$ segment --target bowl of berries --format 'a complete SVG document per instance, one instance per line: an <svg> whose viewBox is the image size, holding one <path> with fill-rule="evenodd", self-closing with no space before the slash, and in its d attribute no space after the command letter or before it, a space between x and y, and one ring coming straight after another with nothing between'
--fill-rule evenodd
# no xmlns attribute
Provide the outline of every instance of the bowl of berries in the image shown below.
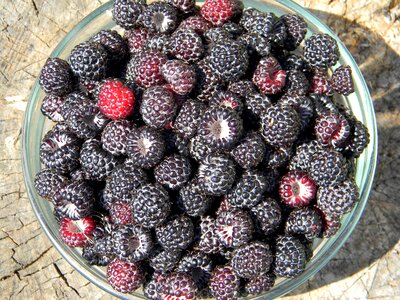
<svg viewBox="0 0 400 300"><path fill-rule="evenodd" d="M268 1L206 0L203 4L188 0L146 1L142 0L115 0L103 5L84 19L63 39L43 66L28 103L23 128L23 171L28 194L34 211L46 234L65 259L86 278L111 294L123 299L274 298L293 290L321 269L341 247L355 227L367 202L375 171L377 151L377 131L372 101L362 75L350 53L330 29L307 11L291 1Z"/></svg>

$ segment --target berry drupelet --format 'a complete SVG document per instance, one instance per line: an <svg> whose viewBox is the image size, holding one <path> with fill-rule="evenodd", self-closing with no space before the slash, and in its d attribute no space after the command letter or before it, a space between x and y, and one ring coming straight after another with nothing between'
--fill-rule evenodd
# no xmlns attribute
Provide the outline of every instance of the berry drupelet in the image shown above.
<svg viewBox="0 0 400 300"><path fill-rule="evenodd" d="M46 116L51 120L55 122L61 122L65 120L61 114L61 107L64 101L64 97L62 96L58 96L53 94L49 94L44 97L41 107L41 110L42 114Z"/></svg>
<svg viewBox="0 0 400 300"><path fill-rule="evenodd" d="M275 94L279 93L283 88L285 86L287 74L281 67L277 59L271 56L272 57L266 57L261 59L257 66L252 78L253 82L260 92L266 95Z"/></svg>
<svg viewBox="0 0 400 300"><path fill-rule="evenodd" d="M275 276L272 274L268 273L266 274L265 274L254 277L248 281L245 285L245 291L250 294L255 295L259 295L264 292L268 291L272 288L275 283Z"/></svg>
<svg viewBox="0 0 400 300"><path fill-rule="evenodd" d="M312 101L309 97L302 95L297 95L293 94L289 95L287 94L281 98L278 102L282 105L288 105L295 109L298 114L300 118L301 131L304 132L307 130L313 119L314 115L314 106Z"/></svg>
<svg viewBox="0 0 400 300"><path fill-rule="evenodd" d="M273 261L273 256L272 252L267 244L259 242L254 242L242 246L234 250L233 255L231 262L232 267L236 274L242 278L250 279L268 272L270 268Z"/></svg>
<svg viewBox="0 0 400 300"><path fill-rule="evenodd" d="M54 194L68 182L68 178L57 172L53 170L49 169L43 169L35 175L34 184L36 190L40 196L46 199L51 199Z"/></svg>
<svg viewBox="0 0 400 300"><path fill-rule="evenodd" d="M261 134L264 138L267 144L273 147L287 147L292 145L296 140L300 131L300 119L298 114L291 106L285 105L275 105L270 107L262 114L261 119Z"/></svg>
<svg viewBox="0 0 400 300"><path fill-rule="evenodd" d="M336 40L332 37L326 34L314 34L309 38L305 40L304 47L304 57L310 66L317 68L325 69L331 67L335 65L339 58L339 49Z"/></svg>
<svg viewBox="0 0 400 300"><path fill-rule="evenodd" d="M149 264L154 270L165 274L166 273L173 270L177 265L181 258L181 251L177 250L166 250L161 248L157 248L159 249L155 250L149 259Z"/></svg>
<svg viewBox="0 0 400 300"><path fill-rule="evenodd" d="M140 21L148 30L152 32L163 33L170 33L176 28L177 24L177 11L175 7L167 3L157 1L148 5L144 10L140 17Z"/></svg>
<svg viewBox="0 0 400 300"><path fill-rule="evenodd" d="M54 193L51 200L55 207L55 208L61 215L70 219L76 220L84 218L90 215L94 206L95 200L94 191L90 185L85 181L72 181L67 184Z"/></svg>
<svg viewBox="0 0 400 300"><path fill-rule="evenodd" d="M148 257L152 251L153 245L152 236L149 230L144 228L139 225L119 225L112 231L112 235L113 249L116 256L120 259L124 261L132 262L136 262Z"/></svg>
<svg viewBox="0 0 400 300"><path fill-rule="evenodd" d="M148 184L144 184L136 190L134 194L134 198L133 207L134 217L137 223L147 228L153 228L165 221L170 212L171 206L171 202L169 196L167 192L164 188L159 185Z"/></svg>
<svg viewBox="0 0 400 300"><path fill-rule="evenodd" d="M120 119L125 118L129 116L133 113L135 102L135 97L133 91L129 88L124 85L121 81L117 80L106 80L102 85L99 92L98 97L98 105L102 113L107 117L111 119Z"/></svg>
<svg viewBox="0 0 400 300"><path fill-rule="evenodd" d="M157 182L166 187L173 190L178 190L188 181L191 174L191 165L189 159L183 156L179 155L173 155L165 158L159 165L155 167L154 171L154 175Z"/></svg>
<svg viewBox="0 0 400 300"><path fill-rule="evenodd" d="M317 187L315 183L310 178L306 173L298 171L290 171L281 177L279 188L279 193L282 204L283 203L287 206L293 208L297 208L309 205L311 201L315 198Z"/></svg>
<svg viewBox="0 0 400 300"><path fill-rule="evenodd" d="M257 166L264 158L266 147L264 142L262 136L257 133L249 133L230 153L233 159L243 168L248 169Z"/></svg>
<svg viewBox="0 0 400 300"><path fill-rule="evenodd" d="M76 135L71 132L67 131L55 130L50 130L45 136L42 141L40 148L40 159L43 164L48 168L58 171L62 173L66 173L74 170L78 168L79 164L79 158L81 145L81 141Z"/></svg>
<svg viewBox="0 0 400 300"><path fill-rule="evenodd" d="M211 107L202 116L198 129L198 134L203 142L207 143L211 148L225 150L230 149L240 138L242 133L243 127L242 119L233 111L231 109L219 107Z"/></svg>
<svg viewBox="0 0 400 300"><path fill-rule="evenodd" d="M333 89L338 93L342 95L347 96L354 92L354 84L353 82L351 68L348 66L341 66L335 70L332 75L330 81L330 83Z"/></svg>
<svg viewBox="0 0 400 300"><path fill-rule="evenodd" d="M190 251L185 254L181 259L176 269L179 272L184 272L190 275L194 280L196 284L199 288L203 288L207 286L210 277L210 273L213 269L213 262L210 256L202 252L198 251Z"/></svg>
<svg viewBox="0 0 400 300"><path fill-rule="evenodd" d="M101 30L89 39L92 42L99 43L104 47L108 54L108 61L112 63L120 63L126 58L128 51L126 40L115 30Z"/></svg>
<svg viewBox="0 0 400 300"><path fill-rule="evenodd" d="M146 42L150 37L150 34L147 29L143 28L133 28L135 29L126 30L124 33L124 37L127 41L128 50L131 55L136 55L140 53L144 47Z"/></svg>
<svg viewBox="0 0 400 300"><path fill-rule="evenodd" d="M188 217L184 215L179 215L171 219L163 224L159 226L155 229L157 239L163 248L170 250L185 250L193 242L194 234L194 226L192 220Z"/></svg>
<svg viewBox="0 0 400 300"><path fill-rule="evenodd" d="M178 60L169 60L161 67L161 71L164 78L174 92L180 95L185 95L191 92L194 86L196 79L196 74L193 67L186 63L182 61Z"/></svg>
<svg viewBox="0 0 400 300"><path fill-rule="evenodd" d="M243 208L250 208L254 206L260 202L264 198L263 194L267 188L267 184L265 176L260 172L252 170L248 170L243 173L241 177L232 188L226 195L226 199L232 207Z"/></svg>
<svg viewBox="0 0 400 300"><path fill-rule="evenodd" d="M210 67L222 80L227 81L235 81L240 79L246 72L248 67L249 59L246 49L243 44L230 40L225 40L215 44L211 49L208 59L209 59Z"/></svg>
<svg viewBox="0 0 400 300"><path fill-rule="evenodd" d="M235 168L235 163L225 155L209 154L202 160L200 165L198 169L198 182L200 187L205 194L215 196L219 196L225 194L231 187L234 182L236 173Z"/></svg>
<svg viewBox="0 0 400 300"><path fill-rule="evenodd" d="M312 208L305 208L294 210L290 213L286 221L285 232L290 235L305 235L306 238L311 240L312 239L318 237L321 232L322 228L322 221L321 217L317 211Z"/></svg>
<svg viewBox="0 0 400 300"><path fill-rule="evenodd" d="M101 134L101 140L103 149L107 150L110 153L116 156L126 155L126 147L128 135L133 131L131 130L136 130L135 124L130 121L126 120L113 120L106 125L103 130Z"/></svg>
<svg viewBox="0 0 400 300"><path fill-rule="evenodd" d="M142 12L145 7L145 0L115 0L113 4L112 13L112 17L116 24L122 27L127 30L135 27L137 23L138 19Z"/></svg>
<svg viewBox="0 0 400 300"><path fill-rule="evenodd" d="M315 121L314 131L318 141L319 141L322 146L332 146L337 149L341 147L347 140L350 134L351 127L347 119L341 114L327 112L319 115L319 116Z"/></svg>
<svg viewBox="0 0 400 300"><path fill-rule="evenodd" d="M161 72L161 68L163 64L167 62L167 56L159 51L150 50L152 51L143 51L131 58L127 65L126 70L125 76L127 80L133 81L145 88L161 84L164 82Z"/></svg>
<svg viewBox="0 0 400 300"><path fill-rule="evenodd" d="M109 120L100 110L98 105L95 101L88 98L82 95L77 97L72 94L67 97L61 108L61 112L69 129L82 139L93 138L102 130L109 121ZM66 109L68 111L66 114Z"/></svg>
<svg viewBox="0 0 400 300"><path fill-rule="evenodd" d="M345 180L348 172L348 168L346 160L341 153L333 149L327 149L327 150L320 152L315 153L312 157L310 163L309 174L311 178L314 182L320 186L333 186L340 183Z"/></svg>
<svg viewBox="0 0 400 300"><path fill-rule="evenodd" d="M165 276L162 280L160 285L161 287L159 292L161 296L161 299L179 299L186 300L195 299L198 290L196 285L194 281L191 276L185 273L181 272L174 272Z"/></svg>
<svg viewBox="0 0 400 300"><path fill-rule="evenodd" d="M116 258L107 266L107 270L106 275L107 280L113 288L119 292L124 293L130 293L136 290L144 281L144 274L142 269L140 263L123 261Z"/></svg>
<svg viewBox="0 0 400 300"><path fill-rule="evenodd" d="M126 147L127 155L131 160L133 164L139 167L147 169L153 167L160 162L164 154L165 148L165 144L160 132L152 128L144 126L138 129L139 130L134 130L128 135Z"/></svg>
<svg viewBox="0 0 400 300"><path fill-rule="evenodd" d="M281 209L278 203L275 199L271 198L266 198L258 204L251 208L250 212L255 224L256 228L260 229L264 234L269 235L275 232L278 228L281 223L282 218L282 214Z"/></svg>
<svg viewBox="0 0 400 300"><path fill-rule="evenodd" d="M254 226L253 228L253 223L249 215L245 210L233 210L223 211L217 216L215 225L216 227L217 235L221 243L226 247L231 248L235 248L246 244L252 237Z"/></svg>
<svg viewBox="0 0 400 300"><path fill-rule="evenodd" d="M133 199L134 192L141 186L148 183L148 177L144 170L140 168L135 166L130 159L126 159L123 164L117 166L107 178L106 181L106 185L103 194L103 204L107 210L111 204L116 202L119 203L132 203Z"/></svg>
<svg viewBox="0 0 400 300"><path fill-rule="evenodd" d="M99 80L103 79L105 76L107 68L108 58L107 52L101 44L93 42L84 42L77 45L72 51L69 57L69 61L72 70L74 74L84 79Z"/></svg>
<svg viewBox="0 0 400 300"><path fill-rule="evenodd" d="M305 20L301 17L297 15L293 14L287 14L280 17L281 21L285 24L287 32L287 36L285 40L284 45L285 49L292 51L296 49L304 39L307 32L307 24Z"/></svg>
<svg viewBox="0 0 400 300"><path fill-rule="evenodd" d="M153 127L159 129L163 128L170 123L173 119L175 115L177 108L177 103L173 94L169 90L162 86L155 86L146 89L143 95L142 102L140 107L140 111L142 115L143 120L148 126Z"/></svg>
<svg viewBox="0 0 400 300"><path fill-rule="evenodd" d="M237 299L240 286L240 279L235 273L232 267L228 265L222 265L216 267L211 274L209 285L213 297L214 297L218 300Z"/></svg>
<svg viewBox="0 0 400 300"><path fill-rule="evenodd" d="M88 179L92 179L100 181L104 180L110 175L112 171L118 163L118 161L113 155L101 148L101 142L97 139L88 139L83 143L82 148L80 154L80 162L83 169Z"/></svg>
<svg viewBox="0 0 400 300"><path fill-rule="evenodd" d="M276 251L274 271L275 274L280 277L292 278L298 276L304 271L306 262L306 257L305 248L301 241L295 237L291 236L281 236L277 238L276 247Z"/></svg>
<svg viewBox="0 0 400 300"><path fill-rule="evenodd" d="M239 115L241 115L243 108L243 104L241 99L238 95L228 91L219 91L212 96L209 101L209 106L212 107L221 107L229 109L234 111Z"/></svg>
<svg viewBox="0 0 400 300"><path fill-rule="evenodd" d="M204 51L204 47L200 35L195 32L194 29L186 28L182 28L175 31L172 35L169 43L171 54L178 59L182 60L187 63L192 63L200 61L203 55Z"/></svg>
<svg viewBox="0 0 400 300"><path fill-rule="evenodd" d="M312 156L318 152L323 151L323 149L321 145L316 140L312 140L312 141L298 145L296 149L296 152L292 158L291 158L289 166L290 170L297 170L306 171L306 172L310 169L312 160Z"/></svg>
<svg viewBox="0 0 400 300"><path fill-rule="evenodd" d="M194 179L181 188L179 192L177 201L183 208L188 215L193 217L197 216L201 216L205 214L210 207L213 200L213 198L209 196L205 195L199 186L197 181L198 180Z"/></svg>
<svg viewBox="0 0 400 300"><path fill-rule="evenodd" d="M212 24L217 27L221 26L225 23L233 18L240 13L243 9L243 2L236 0L206 0L200 11L201 16Z"/></svg>
<svg viewBox="0 0 400 300"><path fill-rule="evenodd" d="M206 106L202 103L196 100L188 100L182 104L176 118L175 118L173 126L174 130L178 132L178 133L186 138L191 138L197 133L197 129L199 125L202 116L206 109Z"/></svg>
<svg viewBox="0 0 400 300"><path fill-rule="evenodd" d="M56 57L57 58L48 58L46 62L41 71L39 78L39 83L42 88L47 94L51 94L55 95L60 96L66 95L70 90L71 92L73 78L72 73L70 66L66 61Z"/></svg>
<svg viewBox="0 0 400 300"><path fill-rule="evenodd" d="M63 218L60 222L59 234L62 240L67 246L72 247L83 247L89 243L96 226L94 221L92 217L88 216L82 219L74 220L67 218Z"/></svg>
<svg viewBox="0 0 400 300"><path fill-rule="evenodd" d="M341 216L351 211L354 206L359 198L359 193L358 188L354 180L350 179L351 180L346 180L334 186L324 186L320 187L317 193L317 205L319 209L323 212L330 215Z"/></svg>

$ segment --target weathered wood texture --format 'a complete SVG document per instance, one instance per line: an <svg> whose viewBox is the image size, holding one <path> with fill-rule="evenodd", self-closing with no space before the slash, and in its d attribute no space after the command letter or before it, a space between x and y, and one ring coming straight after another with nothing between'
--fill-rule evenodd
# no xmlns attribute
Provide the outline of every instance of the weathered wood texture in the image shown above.
<svg viewBox="0 0 400 300"><path fill-rule="evenodd" d="M0 4L0 196L0 299L110 299L111 297L85 279L63 260L42 231L31 209L23 183L20 158L21 125L27 100L36 77L42 65L54 47L76 23L106 0L21 0L17 1L3 0ZM320 273L285 299L400 299L400 267L399 250L400 223L398 219L400 208L398 201L400 176L398 169L400 165L399 147L400 137L400 25L399 21L400 15L399 1L358 0L322 0L298 0L299 4L309 8L336 31L355 57L365 76L373 96L378 119L380 143L379 148L379 165L369 204L356 230L340 251Z"/></svg>

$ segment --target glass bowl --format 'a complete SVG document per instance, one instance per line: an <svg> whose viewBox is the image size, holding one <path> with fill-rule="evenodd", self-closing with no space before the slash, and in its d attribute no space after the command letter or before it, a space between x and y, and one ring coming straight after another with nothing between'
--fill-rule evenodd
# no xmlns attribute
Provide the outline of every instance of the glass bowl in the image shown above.
<svg viewBox="0 0 400 300"><path fill-rule="evenodd" d="M329 34L337 39L341 55L338 65L349 65L352 69L355 88L355 93L341 99L352 111L356 117L368 127L370 134L370 143L356 163L356 181L360 191L360 199L352 211L342 218L342 226L338 233L330 239L319 239L314 242L314 253L307 265L304 273L293 279L279 279L274 287L267 293L254 299L266 299L278 297L293 290L319 271L334 256L350 235L360 218L368 199L375 171L377 154L377 132L375 116L372 101L367 86L359 69L350 53L331 30L308 11L293 2L288 0L264 1L255 1L244 1L246 6L250 6L265 11L271 11L278 15L286 13L295 13L303 17L308 22L308 36L312 33L325 33ZM113 295L123 299L144 298L141 289L130 295L115 292L105 279L105 269L88 265L82 257L80 249L72 249L65 245L61 240L58 233L58 226L52 212L52 207L51 203L42 199L34 189L34 176L41 168L39 157L39 147L43 136L54 124L42 115L40 109L41 102L45 95L36 80L31 97L27 105L23 127L22 153L24 178L29 198L35 213L43 229L54 245L65 259L86 278L101 288ZM51 54L52 57L60 57L66 59L75 45L89 38L101 29L109 29L115 26L112 20L111 10L112 2L108 2L97 9L85 18L72 30L68 33Z"/></svg>

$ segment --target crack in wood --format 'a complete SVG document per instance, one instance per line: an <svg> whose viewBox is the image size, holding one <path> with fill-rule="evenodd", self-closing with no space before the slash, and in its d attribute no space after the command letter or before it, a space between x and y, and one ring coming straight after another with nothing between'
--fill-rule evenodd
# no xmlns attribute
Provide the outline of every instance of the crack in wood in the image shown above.
<svg viewBox="0 0 400 300"><path fill-rule="evenodd" d="M60 277L68 287L72 289L80 298L81 296L77 289L76 290L73 286L72 287L69 283L67 279L63 273L61 271L56 263L53 263L53 265Z"/></svg>
<svg viewBox="0 0 400 300"><path fill-rule="evenodd" d="M39 14L39 11L37 6L34 0L31 0L31 2L35 11L36 16L40 15Z"/></svg>
<svg viewBox="0 0 400 300"><path fill-rule="evenodd" d="M11 258L12 259L18 264L23 267L21 267L15 270L11 273L0 278L0 282L14 276L14 275L21 279L20 276L18 272L31 266L37 262L38 261L52 249L52 247L50 247L44 251L35 259L29 263L25 265L23 265L17 261L14 257L15 253L15 251L14 249L10 249L14 252Z"/></svg>

